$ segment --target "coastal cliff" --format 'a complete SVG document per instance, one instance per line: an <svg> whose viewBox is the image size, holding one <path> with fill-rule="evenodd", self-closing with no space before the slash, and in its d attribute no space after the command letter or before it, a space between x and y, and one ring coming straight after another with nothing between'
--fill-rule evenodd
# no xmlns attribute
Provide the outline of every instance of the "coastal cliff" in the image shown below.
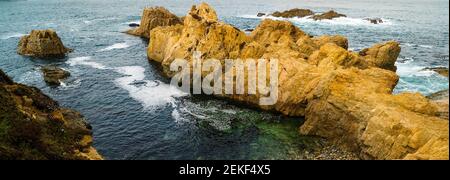
<svg viewBox="0 0 450 180"><path fill-rule="evenodd" d="M278 102L270 106L258 106L259 94L227 95L223 94L217 95L235 101L258 107L264 110L276 111L288 116L303 116L307 120L300 128L300 134L324 137L336 144L359 153L361 158L370 159L449 159L448 143L449 129L448 121L442 114L442 105L429 100L417 93L404 93L393 95L392 92L398 81L395 64L400 52L399 43L393 41L377 44L358 53L347 50L349 41L343 36L324 36L312 37L287 21L263 20L259 26L249 35L234 27L219 21L216 12L208 5L204 3L193 7L184 19L183 24L154 27L150 32L148 54L149 60L161 63L165 75L171 77L174 73L169 71L170 64L176 59L181 58L192 62L193 52L201 52L202 60L214 58L219 60L232 59L278 59Z"/></svg>
<svg viewBox="0 0 450 180"><path fill-rule="evenodd" d="M54 159L55 160L101 160L102 158L92 146L92 131L90 126L79 112L69 109L60 107L58 103L42 93L39 89L16 83L13 82L4 72L0 70L0 159L13 159L36 160Z"/></svg>

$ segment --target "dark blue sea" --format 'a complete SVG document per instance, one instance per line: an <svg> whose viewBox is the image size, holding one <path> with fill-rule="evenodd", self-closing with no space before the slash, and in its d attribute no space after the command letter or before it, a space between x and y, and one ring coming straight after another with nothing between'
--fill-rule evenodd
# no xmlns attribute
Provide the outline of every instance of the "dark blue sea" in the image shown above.
<svg viewBox="0 0 450 180"><path fill-rule="evenodd" d="M279 115L255 110L221 100L187 95L168 85L168 80L162 77L157 67L148 62L146 55L147 42L143 39L122 33L129 28L128 23L139 22L143 8L150 6L162 6L183 17L192 6L202 1L177 0L0 0L0 68L6 72L17 82L38 87L65 106L80 111L93 126L94 138L94 145L106 159L303 159L305 152L321 147L323 141L313 137L300 136L297 131L303 120L299 118L286 118ZM293 18L289 20L311 35L334 34L341 34L349 38L350 49L357 51L382 41L396 40L401 43L402 51L397 63L400 80L394 93L409 91L419 92L425 95L450 88L448 78L440 76L435 72L422 70L427 67L449 66L449 0L441 0L254 0L250 1L238 0L204 0L216 9L220 19L242 29L256 28L261 19L255 16L259 12L270 12L295 8L308 8L318 12L323 12L332 9L347 15L347 18L316 22L308 19ZM63 59L42 59L19 56L15 51L20 37L35 29L55 29L66 46L76 50ZM67 70L73 75L59 87L50 87L45 84L39 68L47 64L54 64ZM363 20L368 17L384 19L384 23L375 25Z"/></svg>

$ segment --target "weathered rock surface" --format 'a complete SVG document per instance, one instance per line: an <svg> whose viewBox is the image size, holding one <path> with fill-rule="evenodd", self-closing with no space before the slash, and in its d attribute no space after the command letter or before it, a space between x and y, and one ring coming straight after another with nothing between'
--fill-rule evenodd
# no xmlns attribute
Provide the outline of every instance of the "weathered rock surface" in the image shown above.
<svg viewBox="0 0 450 180"><path fill-rule="evenodd" d="M183 23L182 22L180 18L170 12L166 9L162 7L150 7L152 8L148 8L144 9L139 27L132 29L126 32L129 34L142 37L148 39L150 31L156 27L163 26L169 26L179 24Z"/></svg>
<svg viewBox="0 0 450 180"><path fill-rule="evenodd" d="M360 55L365 58L368 63L373 66L378 67L385 69L390 70L395 72L397 68L396 69L395 63L400 52L400 47L398 42L391 41L384 44L378 44L370 48L363 49L363 50L359 52L359 56Z"/></svg>
<svg viewBox="0 0 450 180"><path fill-rule="evenodd" d="M431 68L426 68L423 70L429 70L434 71L439 74L446 77L449 77L449 69L446 67L435 67Z"/></svg>
<svg viewBox="0 0 450 180"><path fill-rule="evenodd" d="M178 58L185 59L192 62L193 52L200 51L202 60L213 58L222 61L226 59L278 59L278 102L270 106L259 106L259 98L263 96L258 93L254 95L246 93L242 95L217 95L267 110L279 112L289 116L303 116L307 119L300 129L301 134L325 137L336 144L359 153L362 158L373 159L448 159L448 121L440 116L439 104L428 100L420 94L406 93L392 96L392 92L398 81L394 64L400 52L400 45L394 41L378 44L359 53L348 51L348 40L341 36L321 36L313 38L292 24L286 21L263 20L259 26L249 35L231 26L218 21L215 11L204 3L193 7L186 17L183 25L157 27L151 31L149 46L147 53L150 60L161 63L164 74L170 77L174 74L168 70L171 63ZM247 73L244 81L248 80Z"/></svg>
<svg viewBox="0 0 450 180"><path fill-rule="evenodd" d="M70 73L62 69L55 66L49 65L50 66L45 66L41 68L41 70L43 73L45 82L50 85L54 85L59 86L61 82L61 80L65 79L70 76Z"/></svg>
<svg viewBox="0 0 450 180"><path fill-rule="evenodd" d="M73 50L65 47L55 31L49 29L47 30L32 30L30 34L22 37L19 42L17 52L19 54L27 56L41 57L62 57Z"/></svg>
<svg viewBox="0 0 450 180"><path fill-rule="evenodd" d="M346 15L342 14L340 14L332 10L321 14L320 14L312 16L311 18L317 21L318 20L328 20L326 19L330 20L336 18L342 17L346 17Z"/></svg>
<svg viewBox="0 0 450 180"><path fill-rule="evenodd" d="M0 70L0 159L25 159L30 160L53 159L86 160L100 160L102 158L92 146L92 136L91 127L84 119L81 114L73 110L60 107L57 102L42 93L39 89L15 83Z"/></svg>
<svg viewBox="0 0 450 180"><path fill-rule="evenodd" d="M271 15L275 17L290 18L296 17L300 18L308 16L314 15L314 12L308 9L302 9L296 8L294 9L288 10L281 12L277 11L271 14Z"/></svg>

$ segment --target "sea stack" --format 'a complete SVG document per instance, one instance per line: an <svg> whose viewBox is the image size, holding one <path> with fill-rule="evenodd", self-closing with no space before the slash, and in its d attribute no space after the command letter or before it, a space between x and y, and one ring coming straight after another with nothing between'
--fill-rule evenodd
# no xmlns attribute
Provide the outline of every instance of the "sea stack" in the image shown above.
<svg viewBox="0 0 450 180"><path fill-rule="evenodd" d="M71 49L65 47L55 31L50 29L45 30L32 30L30 34L22 37L19 42L17 52L18 54L28 56L38 57L42 58L47 57L64 57L68 53L72 51Z"/></svg>
<svg viewBox="0 0 450 180"><path fill-rule="evenodd" d="M178 17L166 9L162 7L152 7L148 8L145 8L142 15L140 24L137 28L129 30L126 33L133 35L142 37L148 39L149 37L150 31L156 27L161 26L169 26L173 25L180 24L182 23L181 18Z"/></svg>
<svg viewBox="0 0 450 180"><path fill-rule="evenodd" d="M60 107L58 103L43 93L37 88L15 83L0 69L0 159L7 160L99 160L103 159L92 146L92 127L88 124L80 113L74 110Z"/></svg>

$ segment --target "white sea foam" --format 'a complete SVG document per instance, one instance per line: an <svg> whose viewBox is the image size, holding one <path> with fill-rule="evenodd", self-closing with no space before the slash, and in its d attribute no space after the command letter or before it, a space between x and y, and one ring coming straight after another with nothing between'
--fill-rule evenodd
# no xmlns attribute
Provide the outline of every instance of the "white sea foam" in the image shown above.
<svg viewBox="0 0 450 180"><path fill-rule="evenodd" d="M14 32L7 32L9 33L4 33L0 34L0 39L3 40L4 40L12 38L18 38L23 36L27 34L25 34Z"/></svg>
<svg viewBox="0 0 450 180"><path fill-rule="evenodd" d="M91 57L87 56L83 57L80 57L70 58L67 62L70 66L83 65L89 66L93 68L100 69L108 69L107 67L102 64L96 62L90 61L91 59Z"/></svg>
<svg viewBox="0 0 450 180"><path fill-rule="evenodd" d="M410 43L402 43L401 46L411 47L415 47L415 48L419 47L424 48L431 49L434 47L431 45L421 45Z"/></svg>
<svg viewBox="0 0 450 180"><path fill-rule="evenodd" d="M411 59L401 63L399 62L396 63L397 69L397 74L402 77L421 76L429 76L436 75L437 73L433 71L429 70L424 70L426 67L414 64L414 59L412 58L408 58Z"/></svg>
<svg viewBox="0 0 450 180"><path fill-rule="evenodd" d="M142 22L139 20L134 21L126 22L125 24L129 25L130 24L139 24Z"/></svg>
<svg viewBox="0 0 450 180"><path fill-rule="evenodd" d="M387 19L381 18L384 22L379 24L374 24L370 22L364 18L357 18L343 17L335 18L331 20L324 20L316 21L310 18L310 16L305 17L301 18L293 17L295 18L284 18L269 16L258 17L255 15L244 15L239 17L254 19L264 19L283 20L287 20L293 22L305 24L313 24L311 23L320 24L338 25L355 26L362 26L381 27L388 26L392 25L392 21L391 21Z"/></svg>
<svg viewBox="0 0 450 180"><path fill-rule="evenodd" d="M116 79L115 82L118 86L128 91L131 97L136 100L142 103L145 108L153 108L159 106L163 106L169 104L173 105L171 106L176 108L175 102L175 98L180 97L188 95L187 94L174 87L159 81L153 81L145 80L145 69L140 66L127 66L123 67L116 68L116 71L126 76ZM176 113L172 115L176 116ZM139 82L139 84L136 83Z"/></svg>
<svg viewBox="0 0 450 180"><path fill-rule="evenodd" d="M116 49L122 49L127 48L131 46L132 45L126 42L122 42L124 43L117 43L107 47L98 51L99 52L108 51Z"/></svg>

